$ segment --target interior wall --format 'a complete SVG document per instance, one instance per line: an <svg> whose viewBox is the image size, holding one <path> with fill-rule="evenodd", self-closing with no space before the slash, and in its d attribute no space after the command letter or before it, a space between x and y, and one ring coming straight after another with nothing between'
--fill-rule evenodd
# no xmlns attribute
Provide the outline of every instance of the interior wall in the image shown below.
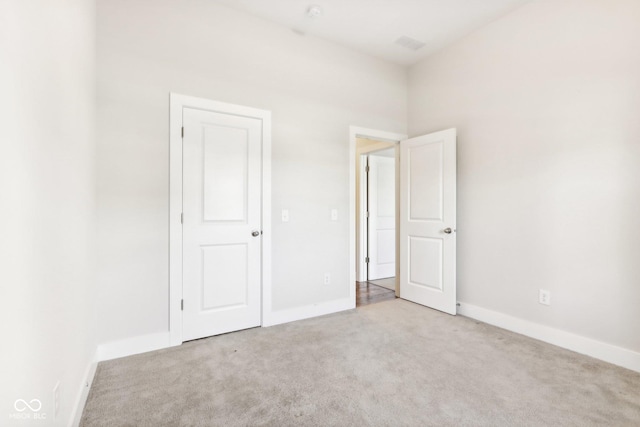
<svg viewBox="0 0 640 427"><path fill-rule="evenodd" d="M458 296L460 301L640 352L640 312L637 307L640 296L640 167L640 2L629 0L567 0L559 2L533 1L409 69L409 131L412 136L452 127L458 128ZM551 307L538 304L538 289L551 290Z"/></svg>
<svg viewBox="0 0 640 427"><path fill-rule="evenodd" d="M168 93L172 92L271 110L273 119L272 181L273 249L273 308L283 310L344 298L349 296L349 132L349 124L403 132L406 124L406 69L356 53L337 45L307 36L300 36L289 29L205 0L98 0L98 144L100 341L109 341L168 330ZM280 222L282 208L290 211L290 223ZM332 284L323 286L324 272L331 272ZM331 208L338 209L339 221L330 221Z"/></svg>
<svg viewBox="0 0 640 427"><path fill-rule="evenodd" d="M94 285L95 201L95 142L94 127L95 91L95 3L89 0L17 0L0 2L0 130L0 200L0 299L3 303L0 318L0 326L3 343L0 355L0 425L70 425L87 370L95 351L93 312ZM14 405L19 398L38 408L33 399L38 399L42 405L39 410L18 412ZM59 414L54 416L53 389L59 380Z"/></svg>

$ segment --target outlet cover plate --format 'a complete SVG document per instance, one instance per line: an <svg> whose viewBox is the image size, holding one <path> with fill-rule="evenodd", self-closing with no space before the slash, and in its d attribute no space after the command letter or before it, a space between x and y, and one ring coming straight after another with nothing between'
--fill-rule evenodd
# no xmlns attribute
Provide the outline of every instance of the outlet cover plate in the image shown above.
<svg viewBox="0 0 640 427"><path fill-rule="evenodd" d="M540 289L539 292L539 303L545 305L551 305L551 299L550 290Z"/></svg>

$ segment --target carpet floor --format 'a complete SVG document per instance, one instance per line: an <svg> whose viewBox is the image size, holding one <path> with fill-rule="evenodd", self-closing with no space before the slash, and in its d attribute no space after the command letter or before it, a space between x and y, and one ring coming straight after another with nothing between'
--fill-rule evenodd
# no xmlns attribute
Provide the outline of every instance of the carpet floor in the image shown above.
<svg viewBox="0 0 640 427"><path fill-rule="evenodd" d="M100 363L82 417L81 426L427 426L640 426L640 374L463 317L447 315L398 299L340 313L267 328L252 329L186 343L180 346Z"/></svg>

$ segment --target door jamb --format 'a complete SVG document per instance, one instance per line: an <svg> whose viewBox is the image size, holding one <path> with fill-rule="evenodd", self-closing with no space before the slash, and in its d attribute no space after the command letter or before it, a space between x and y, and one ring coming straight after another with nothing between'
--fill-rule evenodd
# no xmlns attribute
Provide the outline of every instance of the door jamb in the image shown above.
<svg viewBox="0 0 640 427"><path fill-rule="evenodd" d="M262 193L261 213L262 225L261 294L261 325L265 324L265 317L271 313L271 207L271 111L263 110L178 94L170 92L169 137L169 301L169 324L170 346L182 345L182 292L183 288L182 277L182 193L183 189L182 144L183 109L190 108L254 118L262 120Z"/></svg>
<svg viewBox="0 0 640 427"><path fill-rule="evenodd" d="M364 138L384 142L391 142L396 144L396 200L398 200L399 190L399 154L398 152L399 142L408 138L409 135L354 126L349 126L350 138L350 160L349 167L350 171L349 175L350 179L350 224L349 228L350 242L349 246L350 266L350 297L352 298L355 308L355 282L358 277L357 273L367 266L362 265L363 256L355 257L361 253L362 229L363 222L360 220L360 229L356 234L356 215L361 215L362 208L358 214L356 211L356 197L360 189L356 188L356 177L357 173L356 166L356 158L366 152L357 150L357 138ZM399 279L399 264L398 260L399 248L397 240L398 233L396 232L396 270L396 277ZM396 202L396 227L398 227L399 215L398 210L400 204ZM399 280L396 279L396 296L399 296ZM370 151L373 151L381 148L379 147ZM361 239L356 239L358 235ZM360 265L356 265L358 261Z"/></svg>

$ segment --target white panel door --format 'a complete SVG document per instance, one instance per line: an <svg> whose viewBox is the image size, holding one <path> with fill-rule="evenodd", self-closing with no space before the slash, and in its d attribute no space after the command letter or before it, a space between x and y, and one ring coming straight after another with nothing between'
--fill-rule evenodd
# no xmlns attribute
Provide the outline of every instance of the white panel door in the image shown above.
<svg viewBox="0 0 640 427"><path fill-rule="evenodd" d="M401 173L400 222L400 297L451 314L456 314L456 129L443 131L405 140L400 143L400 169Z"/></svg>
<svg viewBox="0 0 640 427"><path fill-rule="evenodd" d="M258 119L200 110L184 108L183 113L184 134L183 143L183 333L183 341L259 326L261 318L261 210L261 159L262 121Z"/></svg>
<svg viewBox="0 0 640 427"><path fill-rule="evenodd" d="M370 154L368 158L368 210L369 214L368 223L368 280L395 277L395 162L395 157L389 157ZM394 147L390 151L395 152Z"/></svg>

